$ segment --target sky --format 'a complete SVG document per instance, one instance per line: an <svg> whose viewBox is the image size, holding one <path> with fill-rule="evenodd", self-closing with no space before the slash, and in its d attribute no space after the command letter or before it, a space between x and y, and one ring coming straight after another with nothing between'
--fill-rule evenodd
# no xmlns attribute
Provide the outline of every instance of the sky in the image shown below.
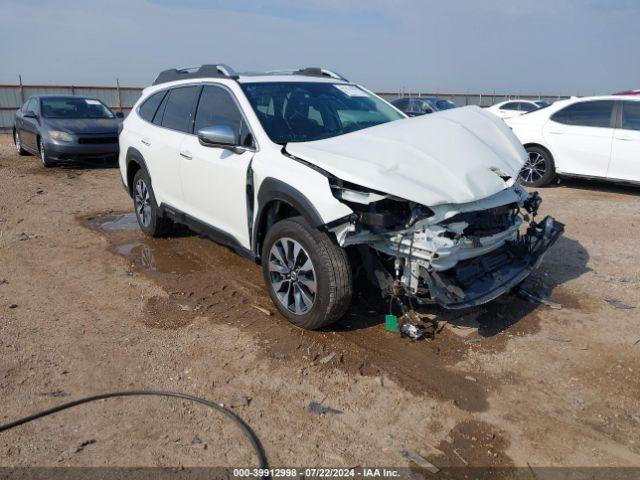
<svg viewBox="0 0 640 480"><path fill-rule="evenodd" d="M19 73L26 84L114 85L117 77L123 86L148 86L161 69L224 62L240 72L311 66L320 66L335 70L351 80L377 91L397 92L538 94L547 95L591 95L640 87L640 0L260 0L0 0L0 83L17 83Z"/></svg>

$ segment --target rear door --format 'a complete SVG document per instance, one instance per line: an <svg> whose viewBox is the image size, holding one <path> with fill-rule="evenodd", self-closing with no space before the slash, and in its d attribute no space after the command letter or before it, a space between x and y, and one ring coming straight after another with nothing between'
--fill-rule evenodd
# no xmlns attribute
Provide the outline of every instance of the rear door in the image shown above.
<svg viewBox="0 0 640 480"><path fill-rule="evenodd" d="M623 101L618 104L621 111L618 115L618 123L613 138L612 158L607 177L616 180L625 180L629 181L640 182L640 101Z"/></svg>
<svg viewBox="0 0 640 480"><path fill-rule="evenodd" d="M204 85L200 98L195 118L194 135L185 135L181 150L181 179L185 200L185 212L214 228L229 235L246 248L250 248L248 209L247 208L247 172L254 153L254 141L234 96L226 87L215 85ZM197 137L197 131L202 128L222 125L227 125L237 133L237 145L248 148L237 153L229 149L201 145Z"/></svg>
<svg viewBox="0 0 640 480"><path fill-rule="evenodd" d="M150 153L150 159L147 163L151 173L153 189L158 201L184 211L184 198L180 181L180 168L181 164L180 149L182 142L192 131L195 102L200 89L200 85L173 87L166 95L156 113L152 123L161 128L149 128L148 137L141 140L145 147Z"/></svg>
<svg viewBox="0 0 640 480"><path fill-rule="evenodd" d="M595 177L606 177L611 155L614 127L614 108L615 102L611 100L594 100L574 103L553 114L550 119L543 127L543 135L553 154L558 172Z"/></svg>

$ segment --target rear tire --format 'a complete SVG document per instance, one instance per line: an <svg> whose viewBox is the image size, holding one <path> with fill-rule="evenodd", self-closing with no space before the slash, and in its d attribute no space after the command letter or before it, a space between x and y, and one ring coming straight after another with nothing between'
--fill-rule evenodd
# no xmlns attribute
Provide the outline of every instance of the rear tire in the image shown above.
<svg viewBox="0 0 640 480"><path fill-rule="evenodd" d="M519 174L520 183L526 186L535 187L540 187L549 184L556 176L554 160L550 152L543 148L536 146L531 146L526 148L527 156L527 160Z"/></svg>
<svg viewBox="0 0 640 480"><path fill-rule="evenodd" d="M333 323L342 317L351 303L352 291L351 270L345 250L332 242L328 235L312 227L301 217L293 217L278 222L267 232L262 251L262 261L263 275L270 297L282 315L295 325L307 329L318 329Z"/></svg>
<svg viewBox="0 0 640 480"><path fill-rule="evenodd" d="M24 156L28 155L28 153L22 146L22 144L18 130L14 130L14 143L19 156Z"/></svg>
<svg viewBox="0 0 640 480"><path fill-rule="evenodd" d="M162 237L168 235L172 228L172 224L171 220L162 216L154 195L149 175L145 170L141 169L135 175L133 181L133 194L134 208L139 225L142 231L147 235L153 237Z"/></svg>

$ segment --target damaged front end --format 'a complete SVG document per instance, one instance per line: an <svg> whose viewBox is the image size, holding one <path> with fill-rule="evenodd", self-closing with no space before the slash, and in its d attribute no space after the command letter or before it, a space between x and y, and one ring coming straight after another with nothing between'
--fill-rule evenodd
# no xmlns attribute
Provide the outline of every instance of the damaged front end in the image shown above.
<svg viewBox="0 0 640 480"><path fill-rule="evenodd" d="M332 177L330 181L334 196L353 210L354 214L326 226L333 233L342 247L355 246L360 253L363 261L362 265L371 281L378 285L385 296L408 296L422 304L437 303L448 309L458 309L486 303L509 291L525 279L540 262L544 254L563 232L565 226L548 216L539 222L535 220L541 200L537 192L529 193L509 179L504 190L481 200L460 204L446 204L429 207L380 192L368 190Z"/></svg>

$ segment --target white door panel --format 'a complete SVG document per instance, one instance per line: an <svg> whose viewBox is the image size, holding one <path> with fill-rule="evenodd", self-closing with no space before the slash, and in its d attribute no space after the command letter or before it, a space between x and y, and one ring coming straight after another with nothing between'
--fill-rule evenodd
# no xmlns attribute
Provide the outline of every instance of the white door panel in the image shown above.
<svg viewBox="0 0 640 480"><path fill-rule="evenodd" d="M196 136L187 135L181 146L181 181L183 186L185 205L183 211L203 222L233 236L237 240L246 248L251 247L248 230L246 187L248 167L255 152L249 151L237 154L227 149L201 146Z"/></svg>
<svg viewBox="0 0 640 480"><path fill-rule="evenodd" d="M612 158L607 177L611 179L625 180L637 182L640 182L640 131L616 129L613 138Z"/></svg>
<svg viewBox="0 0 640 480"><path fill-rule="evenodd" d="M549 120L543 128L543 137L550 148L555 160L557 171L564 173L598 177L606 177L607 171L611 157L612 142L614 129L608 128L568 125Z"/></svg>
<svg viewBox="0 0 640 480"><path fill-rule="evenodd" d="M151 177L152 187L158 203L168 204L181 210L184 202L180 180L180 162L179 149L181 144L187 135L181 132L155 126L148 126L144 135L140 141L140 150L147 162Z"/></svg>

